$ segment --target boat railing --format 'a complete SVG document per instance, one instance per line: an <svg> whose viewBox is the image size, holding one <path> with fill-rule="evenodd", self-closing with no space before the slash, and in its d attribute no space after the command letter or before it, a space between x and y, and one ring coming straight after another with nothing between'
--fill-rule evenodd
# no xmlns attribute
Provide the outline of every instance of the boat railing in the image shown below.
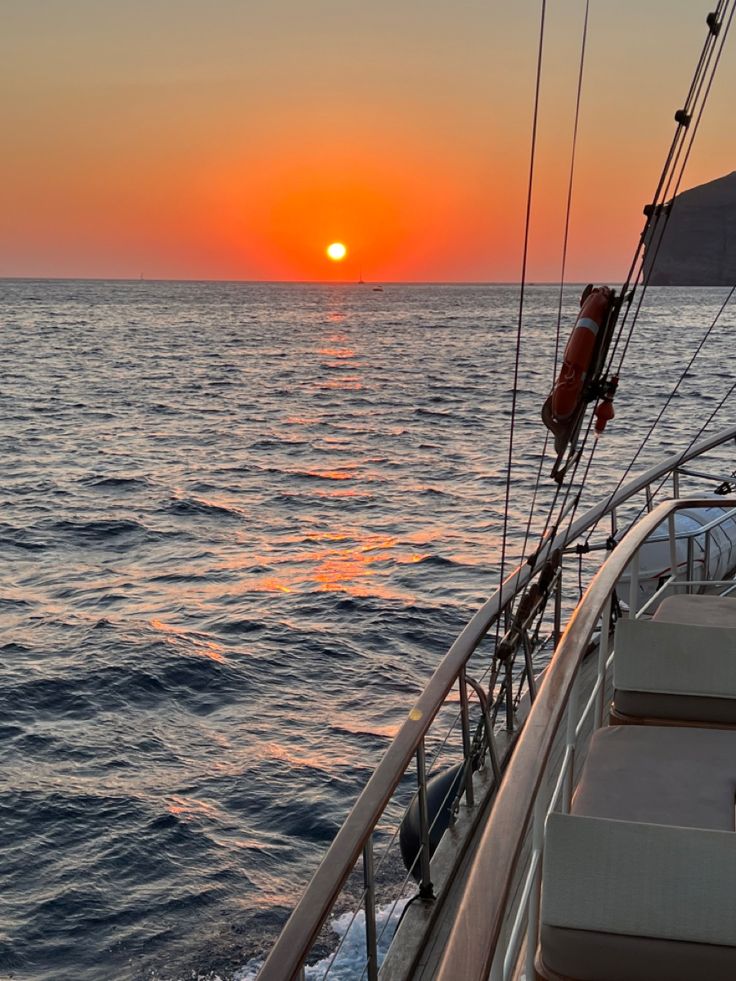
<svg viewBox="0 0 736 981"><path fill-rule="evenodd" d="M521 563L472 617L438 665L369 780L287 922L258 975L260 981L285 981L303 976L305 964L347 886L354 920L362 913L365 945L363 975L371 981L378 976L381 933L378 924L378 873L392 863L386 858L395 845L401 817L412 803L418 812L419 841L413 867L419 884L418 897L430 908L435 900L437 879L433 884L432 827L427 799L428 778L459 728L459 745L454 747L463 767L461 779L447 794L461 795L468 810L477 816L498 787L501 768L509 758L523 720L517 714L523 691L536 708L535 677L559 640L563 606L563 560L548 585L548 613L542 604L535 624L521 633L519 663L512 677L512 664L499 664L491 634L508 627L513 602L542 571L550 556L564 551L609 516L614 537L618 511L642 493L646 499L641 511L651 510L656 492L670 479L674 497L680 495L680 475L685 464L736 438L736 426L729 427L670 457L635 478L544 542L532 564ZM377 862L373 850L381 820L393 822L390 829L380 828L385 847ZM325 961L322 975L310 970L310 976L333 977L337 951ZM393 880L387 893L395 911L402 906ZM449 728L438 734L435 720L446 722L448 704L453 713ZM645 519L650 532L660 523L650 512ZM475 780L472 772L480 770L488 779ZM404 892L411 878L408 873L399 887ZM620 543L612 553L620 563ZM428 765L428 749L435 754ZM480 716L474 725L473 712ZM710 498L709 506L720 503Z"/></svg>
<svg viewBox="0 0 736 981"><path fill-rule="evenodd" d="M709 578L707 573L710 563L711 544L713 530L719 528L736 517L736 509L725 509L721 506L719 515L703 525L685 530L674 530L674 514L669 516L667 533L660 540L668 540L670 551L670 568L674 565L678 572L684 566L685 578L673 585L672 576L662 577L662 582L656 591L646 602L639 612L645 612L657 603L661 597L663 590L691 590L694 586L703 587L706 583L713 587L725 585L719 581ZM629 603L630 615L637 615L639 599L639 554L638 550L629 569ZM684 560L680 560L676 545L684 541L686 545L686 555ZM695 552L695 542L702 538L702 556L696 563ZM696 577L696 565L700 565L703 574L700 578ZM649 541L656 540L657 535L650 535Z"/></svg>
<svg viewBox="0 0 736 981"><path fill-rule="evenodd" d="M491 813L478 843L436 976L437 981L452 981L460 976L466 981L508 981L519 976L533 978L537 943L545 819L551 811L569 812L574 785L590 735L602 725L612 678L611 624L616 588L625 569L633 570L629 582L629 616L642 617L668 593L711 587L724 594L736 588L734 581L693 579L681 570L676 545L675 517L679 509L713 508L713 499L665 500L644 517L597 571L560 640L508 766ZM648 602L638 608L639 594L636 570L641 547L662 523L667 523L671 560L669 572ZM598 631L596 671L585 679L581 668L595 632ZM714 519L695 532L707 536L722 522ZM733 515L736 499L724 499L723 506Z"/></svg>

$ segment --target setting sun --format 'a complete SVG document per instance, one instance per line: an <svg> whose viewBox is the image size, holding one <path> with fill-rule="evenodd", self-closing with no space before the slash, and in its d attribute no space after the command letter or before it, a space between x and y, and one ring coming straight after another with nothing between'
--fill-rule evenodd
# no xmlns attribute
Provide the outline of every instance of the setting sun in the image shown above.
<svg viewBox="0 0 736 981"><path fill-rule="evenodd" d="M347 254L347 248L342 242L334 242L327 247L326 252L327 256L332 260L337 262L343 260Z"/></svg>

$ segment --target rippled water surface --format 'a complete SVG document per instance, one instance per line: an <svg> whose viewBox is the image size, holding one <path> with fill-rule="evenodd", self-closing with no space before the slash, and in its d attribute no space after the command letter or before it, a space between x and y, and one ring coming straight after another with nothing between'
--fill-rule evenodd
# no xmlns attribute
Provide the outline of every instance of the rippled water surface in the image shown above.
<svg viewBox="0 0 736 981"><path fill-rule="evenodd" d="M329 286L5 281L0 286L3 341L1 575L2 634L0 842L0 975L26 979L171 978L212 971L225 977L266 948L415 695L469 615L494 587L498 565L518 289L512 287ZM591 494L611 485L723 298L725 291L658 289L648 296L617 400L617 417L597 454ZM539 286L528 293L511 521L524 525L544 435L537 413L551 378L558 291ZM734 317L729 313L685 382L640 465L689 440L731 384ZM573 317L579 289L569 290L563 322Z"/></svg>

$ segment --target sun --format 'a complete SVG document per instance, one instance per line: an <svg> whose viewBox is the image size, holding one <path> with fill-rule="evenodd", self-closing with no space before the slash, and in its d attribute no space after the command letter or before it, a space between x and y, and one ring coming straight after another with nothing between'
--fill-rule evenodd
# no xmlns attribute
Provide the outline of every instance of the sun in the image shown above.
<svg viewBox="0 0 736 981"><path fill-rule="evenodd" d="M333 261L338 262L343 260L347 254L347 248L342 242L334 242L327 246L326 251L327 256Z"/></svg>

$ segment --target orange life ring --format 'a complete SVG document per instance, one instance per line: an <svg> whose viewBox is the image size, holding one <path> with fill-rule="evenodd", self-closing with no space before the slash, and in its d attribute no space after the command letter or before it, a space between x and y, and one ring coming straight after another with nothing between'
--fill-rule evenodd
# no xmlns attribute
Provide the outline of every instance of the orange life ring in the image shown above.
<svg viewBox="0 0 736 981"><path fill-rule="evenodd" d="M584 297L579 314L564 352L562 367L550 397L550 407L552 415L557 422L565 422L572 417L580 404L585 384L593 365L598 346L598 339L605 326L614 296L613 291L608 287L598 287L593 289Z"/></svg>

